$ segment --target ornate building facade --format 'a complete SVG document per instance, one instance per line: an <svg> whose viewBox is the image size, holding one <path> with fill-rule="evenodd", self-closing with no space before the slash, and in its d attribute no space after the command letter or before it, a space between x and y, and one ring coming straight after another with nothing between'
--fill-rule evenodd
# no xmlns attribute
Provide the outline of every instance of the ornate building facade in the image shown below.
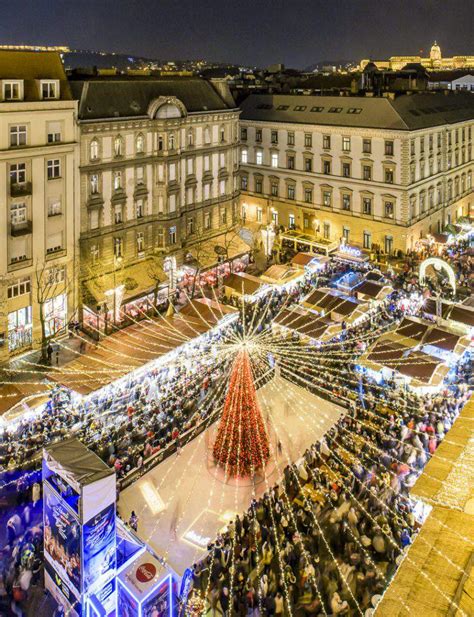
<svg viewBox="0 0 474 617"><path fill-rule="evenodd" d="M241 128L241 196L242 214L248 220L256 220L264 224L271 222L309 234L324 241L345 242L368 249L376 247L387 253L414 248L417 241L428 234L441 231L445 225L471 213L474 202L472 186L473 173L474 99L470 94L437 94L428 93L385 97L344 97L269 95L252 95L242 103Z"/></svg>
<svg viewBox="0 0 474 617"><path fill-rule="evenodd" d="M362 59L357 70L363 71L367 64L372 62L376 65L378 69L395 70L399 70L408 64L414 63L419 64L429 70L437 70L474 69L474 56L464 55L442 58L441 48L435 41L430 50L429 57L413 56L391 56L388 61L375 61L368 59Z"/></svg>
<svg viewBox="0 0 474 617"><path fill-rule="evenodd" d="M238 111L230 97L221 96L210 83L199 79L97 79L70 83L74 93L79 100L80 154L80 230L81 288L89 322L95 319L94 312L111 313L108 320L115 318L117 306L152 293L158 284L168 277L170 269L183 262L195 243L206 240L214 246L218 236L236 224L238 209ZM120 298L114 291L120 289Z"/></svg>
<svg viewBox="0 0 474 617"><path fill-rule="evenodd" d="M0 253L0 360L6 360L12 355L45 345L46 339L66 332L67 323L77 310L76 265L76 183L78 146L75 120L78 104L73 100L60 57L58 52L39 53L24 51L3 51L0 56L0 227L2 234Z"/></svg>

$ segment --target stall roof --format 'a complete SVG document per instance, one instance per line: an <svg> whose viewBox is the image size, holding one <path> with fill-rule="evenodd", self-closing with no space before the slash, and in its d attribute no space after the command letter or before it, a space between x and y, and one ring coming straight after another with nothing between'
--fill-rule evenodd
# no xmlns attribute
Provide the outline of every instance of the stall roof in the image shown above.
<svg viewBox="0 0 474 617"><path fill-rule="evenodd" d="M428 331L431 325L417 321L408 318L404 318L396 330L396 333L404 338L411 339L419 343L421 342Z"/></svg>
<svg viewBox="0 0 474 617"><path fill-rule="evenodd" d="M462 353L468 346L470 342L460 335L437 327L432 327L427 333L423 340L423 345L430 345L451 352Z"/></svg>
<svg viewBox="0 0 474 617"><path fill-rule="evenodd" d="M474 308L471 307L465 304L452 304L447 302L441 301L441 314L443 319L450 320L464 325L470 327L474 327ZM433 315L437 315L436 304L436 300L432 298L429 298L425 300L423 307L423 312Z"/></svg>
<svg viewBox="0 0 474 617"><path fill-rule="evenodd" d="M319 318L313 313L287 309L283 309L276 317L274 322L283 327L294 330L303 335L316 340L320 338L333 323L331 320L324 318Z"/></svg>
<svg viewBox="0 0 474 617"><path fill-rule="evenodd" d="M214 300L207 298L200 298L191 301L182 308L178 314L178 316L185 316L203 323L206 326L210 325L214 326L222 319L229 315L238 313L238 309L231 306L222 304Z"/></svg>
<svg viewBox="0 0 474 617"><path fill-rule="evenodd" d="M107 337L91 352L83 354L57 371L50 371L48 378L82 395L87 395L117 380L131 372L142 367L149 362L163 356L211 329L212 325L205 324L202 319L188 317L184 319L177 314L172 317L162 317L151 320L142 321Z"/></svg>
<svg viewBox="0 0 474 617"><path fill-rule="evenodd" d="M46 402L49 398L50 384L46 383L38 385L37 383L26 383L18 384L11 383L0 386L0 417L3 416L3 420L8 421L14 420L17 415L21 415L28 409L33 410Z"/></svg>
<svg viewBox="0 0 474 617"><path fill-rule="evenodd" d="M261 289L266 283L258 277L245 273L234 273L225 279L224 283L225 287L229 288L241 295L252 295Z"/></svg>
<svg viewBox="0 0 474 617"><path fill-rule="evenodd" d="M325 256L313 253L303 252L299 252L292 258L291 265L299 267L303 267L308 266L311 262L316 261L320 263L327 263L329 260L329 258Z"/></svg>
<svg viewBox="0 0 474 617"><path fill-rule="evenodd" d="M262 280L274 284L283 284L291 282L291 281L302 277L302 271L287 265L274 264L267 269L261 276Z"/></svg>
<svg viewBox="0 0 474 617"><path fill-rule="evenodd" d="M380 283L373 281L368 280L364 280L355 287L354 287L353 291L362 295L367 296L373 299L382 299L389 295L393 290L391 286Z"/></svg>
<svg viewBox="0 0 474 617"><path fill-rule="evenodd" d="M304 301L303 305L316 310L324 310L326 314L333 312L346 317L350 315L356 310L365 306L362 303L356 299L348 296L338 290L326 288L315 289Z"/></svg>
<svg viewBox="0 0 474 617"><path fill-rule="evenodd" d="M110 467L80 441L75 438L70 438L45 448L44 454L49 467L53 469L55 463L59 465L62 471L73 480L77 485L84 486L95 482L101 479L115 474L114 469Z"/></svg>

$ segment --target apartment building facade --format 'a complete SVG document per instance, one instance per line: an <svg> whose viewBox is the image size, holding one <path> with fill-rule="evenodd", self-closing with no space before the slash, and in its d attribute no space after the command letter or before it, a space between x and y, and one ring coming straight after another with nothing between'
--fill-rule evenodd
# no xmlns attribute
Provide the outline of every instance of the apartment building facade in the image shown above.
<svg viewBox="0 0 474 617"><path fill-rule="evenodd" d="M210 83L200 79L100 79L70 82L74 95L79 100L80 158L80 233L81 283L85 320L91 328L99 314L111 321L118 317L117 309L130 301L149 296L157 284L183 263L194 244L205 241L212 245L218 236L236 224L238 215L239 111L230 97L222 96Z"/></svg>
<svg viewBox="0 0 474 617"><path fill-rule="evenodd" d="M77 105L72 98L59 53L55 52L40 53L2 50L0 54L0 228L3 234L0 249L0 360L5 360L14 355L32 348L44 347L46 339L66 332L67 323L77 308L77 294L75 264L76 229L75 212L77 143L75 117Z"/></svg>
<svg viewBox="0 0 474 617"><path fill-rule="evenodd" d="M427 93L395 96L390 98L271 95L252 95L241 104L241 161L240 172L242 216L247 220L255 220L264 224L273 223L298 230L326 240L343 242L367 249L379 248L383 252L406 251L414 248L418 240L471 213L474 206L472 183L473 172L474 100L470 94Z"/></svg>

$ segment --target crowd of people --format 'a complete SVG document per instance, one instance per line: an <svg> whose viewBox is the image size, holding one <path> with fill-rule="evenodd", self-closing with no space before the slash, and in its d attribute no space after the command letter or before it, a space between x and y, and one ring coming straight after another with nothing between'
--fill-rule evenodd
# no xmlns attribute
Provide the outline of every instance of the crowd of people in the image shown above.
<svg viewBox="0 0 474 617"><path fill-rule="evenodd" d="M319 442L312 445L296 463L286 467L281 482L270 489L241 516L231 522L227 532L218 536L205 559L193 565L193 591L190 597L191 604L197 597L219 614L251 615L348 615L359 614L374 606L373 600L383 592L395 570L401 553L411 543L419 525L408 491L450 427L470 394L466 379L473 373L470 357L458 365L448 388L435 395L420 396L401 388L392 380L380 386L366 375L354 380L358 339L372 329L361 325L357 334L344 342L344 349L355 352L352 360L336 357L326 364L291 361L287 367L282 359L282 375L317 394L327 391L348 410Z"/></svg>

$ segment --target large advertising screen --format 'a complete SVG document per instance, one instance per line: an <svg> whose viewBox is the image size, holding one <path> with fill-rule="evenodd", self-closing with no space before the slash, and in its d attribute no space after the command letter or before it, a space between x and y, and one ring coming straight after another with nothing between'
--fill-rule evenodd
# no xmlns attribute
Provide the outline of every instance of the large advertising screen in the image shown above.
<svg viewBox="0 0 474 617"><path fill-rule="evenodd" d="M88 591L91 586L97 584L103 584L112 574L115 570L116 566L116 540L115 517L115 503L111 504L87 522L83 527L83 553L84 575L84 591Z"/></svg>
<svg viewBox="0 0 474 617"><path fill-rule="evenodd" d="M80 552L81 542L80 525L76 517L61 498L56 495L50 487L45 482L44 487L44 511L43 515L44 525L44 544L45 556L59 575L75 592L79 597L81 588L81 565Z"/></svg>

